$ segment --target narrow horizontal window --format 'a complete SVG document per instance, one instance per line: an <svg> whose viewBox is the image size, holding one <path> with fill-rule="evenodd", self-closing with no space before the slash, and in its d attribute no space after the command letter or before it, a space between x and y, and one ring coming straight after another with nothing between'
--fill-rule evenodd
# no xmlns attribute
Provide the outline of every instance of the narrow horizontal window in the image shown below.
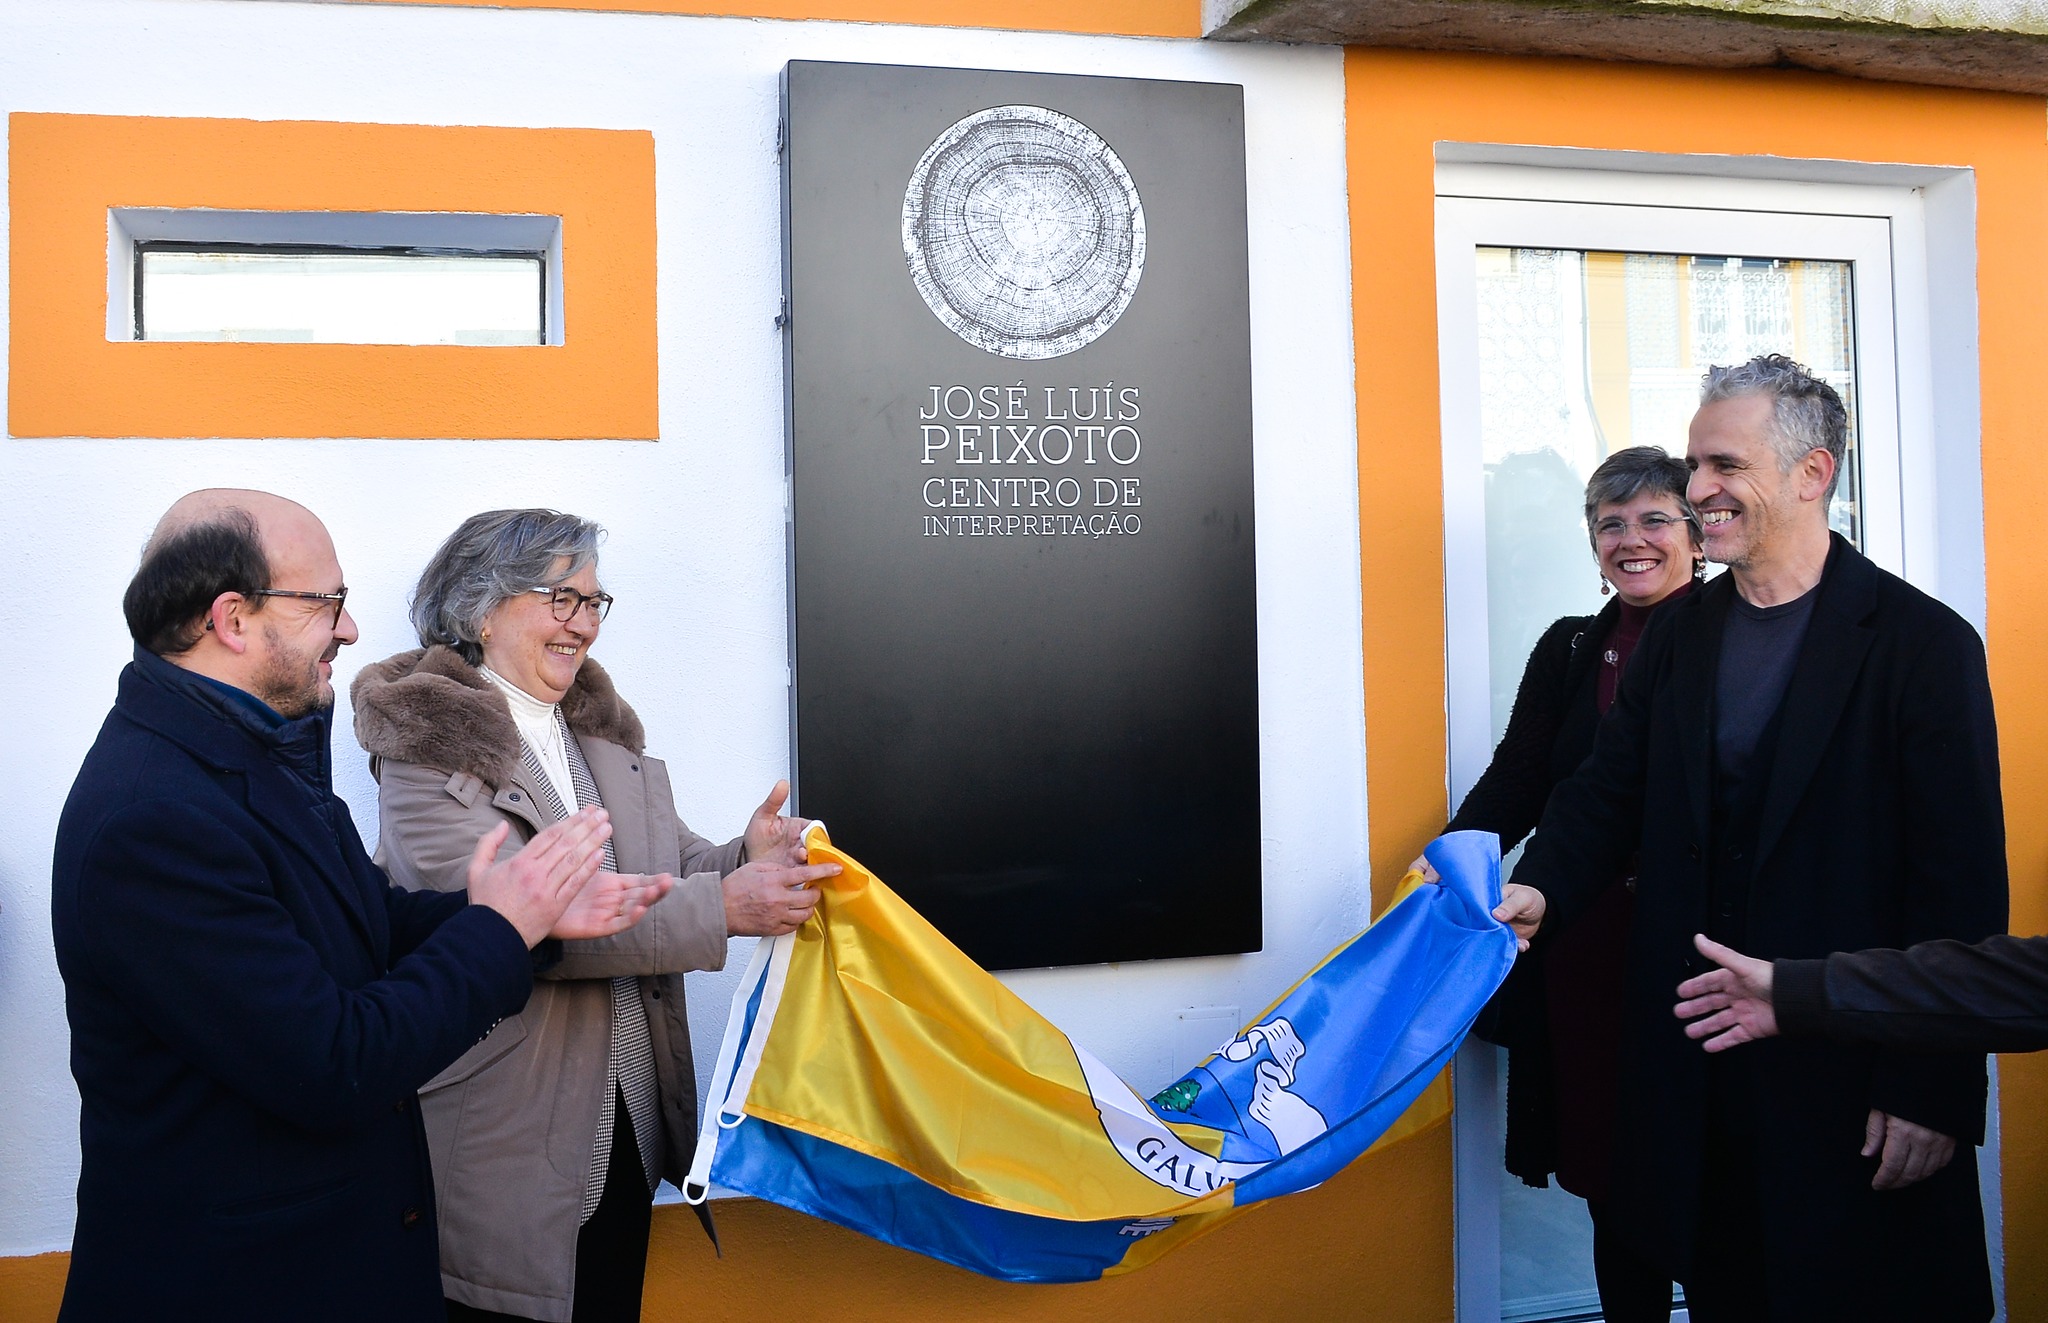
<svg viewBox="0 0 2048 1323"><path fill-rule="evenodd" d="M418 345L533 345L547 343L547 256L540 252L496 252L144 241L135 244L134 335L137 340Z"/></svg>

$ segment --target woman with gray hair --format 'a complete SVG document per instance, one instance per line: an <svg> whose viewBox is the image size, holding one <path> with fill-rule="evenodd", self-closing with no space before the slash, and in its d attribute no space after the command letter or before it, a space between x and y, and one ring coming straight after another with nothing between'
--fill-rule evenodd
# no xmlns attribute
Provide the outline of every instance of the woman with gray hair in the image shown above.
<svg viewBox="0 0 2048 1323"><path fill-rule="evenodd" d="M788 783L777 783L739 837L718 846L695 834L676 815L665 765L645 755L642 724L589 653L613 600L597 579L598 525L551 510L500 510L469 518L434 553L416 588L411 615L423 646L366 669L352 687L357 732L379 784L381 839L376 859L400 886L459 889L478 836L503 821L511 826L504 852L578 808L602 804L614 823L605 868L681 879L634 930L609 939L565 943L519 1015L507 1019L420 1092L440 1210L442 1276L450 1320L514 1318L566 1323L625 1323L639 1318L653 1189L663 1175L679 1182L689 1165L696 1131L695 1079L682 972L723 966L728 935L777 935L801 926L817 902L810 884L839 870L805 863L801 821L780 815Z"/></svg>
<svg viewBox="0 0 2048 1323"><path fill-rule="evenodd" d="M1521 958L1480 1026L1485 1035L1509 1049L1507 1169L1530 1185L1544 1186L1553 1172L1563 1188L1587 1200L1594 1227L1594 1269L1604 1316L1611 1323L1669 1319L1672 1282L1633 1252L1607 1212L1620 1042L1624 947L1633 904L1633 876L1618 877L1580 922ZM1688 467L1658 447L1644 446L1616 451L1595 469L1585 490L1585 519L1604 594L1615 596L1597 615L1562 617L1545 632L1529 656L1506 731L1489 765L1446 829L1494 831L1505 854L1535 828L1551 790L1590 754L1599 720L1613 703L1618 681L1654 609L1690 590L1703 566L1700 523L1687 500Z"/></svg>

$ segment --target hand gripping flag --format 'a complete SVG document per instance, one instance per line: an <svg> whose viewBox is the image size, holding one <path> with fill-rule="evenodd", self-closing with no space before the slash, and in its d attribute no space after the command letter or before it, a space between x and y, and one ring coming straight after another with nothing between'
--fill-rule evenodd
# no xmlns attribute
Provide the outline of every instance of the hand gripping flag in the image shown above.
<svg viewBox="0 0 2048 1323"><path fill-rule="evenodd" d="M1489 914L1500 898L1498 845L1493 835L1468 831L1437 839L1425 853L1442 884L1411 874L1378 920L1326 958L1210 1058L1147 1101L961 952L814 825L807 839L812 862L839 862L844 872L826 882L817 914L795 933L760 942L735 997L685 1195L700 1201L713 1183L822 1217L877 1238L996 1278L1044 1282L1086 1281L1141 1266L1259 1201L1317 1186L1372 1146L1437 1076L1515 960L1515 937Z"/></svg>

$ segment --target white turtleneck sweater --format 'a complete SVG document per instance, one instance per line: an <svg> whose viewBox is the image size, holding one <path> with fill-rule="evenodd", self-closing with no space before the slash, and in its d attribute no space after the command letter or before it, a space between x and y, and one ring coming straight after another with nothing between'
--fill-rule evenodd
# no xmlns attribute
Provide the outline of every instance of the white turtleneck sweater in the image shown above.
<svg viewBox="0 0 2048 1323"><path fill-rule="evenodd" d="M558 705L535 698L484 665L481 673L505 694L515 725L522 740L534 753L567 811L572 814L581 807L573 787L558 715Z"/></svg>

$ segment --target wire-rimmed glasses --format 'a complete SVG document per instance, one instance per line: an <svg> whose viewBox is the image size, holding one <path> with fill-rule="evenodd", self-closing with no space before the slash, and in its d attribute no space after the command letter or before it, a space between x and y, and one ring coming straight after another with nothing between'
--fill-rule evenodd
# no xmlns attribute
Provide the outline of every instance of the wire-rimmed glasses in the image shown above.
<svg viewBox="0 0 2048 1323"><path fill-rule="evenodd" d="M1637 521L1627 521L1615 516L1598 520L1593 527L1594 537L1603 544L1614 545L1625 539L1631 531L1638 531L1647 539L1657 539L1675 529L1689 524L1690 520L1684 516L1651 511Z"/></svg>

